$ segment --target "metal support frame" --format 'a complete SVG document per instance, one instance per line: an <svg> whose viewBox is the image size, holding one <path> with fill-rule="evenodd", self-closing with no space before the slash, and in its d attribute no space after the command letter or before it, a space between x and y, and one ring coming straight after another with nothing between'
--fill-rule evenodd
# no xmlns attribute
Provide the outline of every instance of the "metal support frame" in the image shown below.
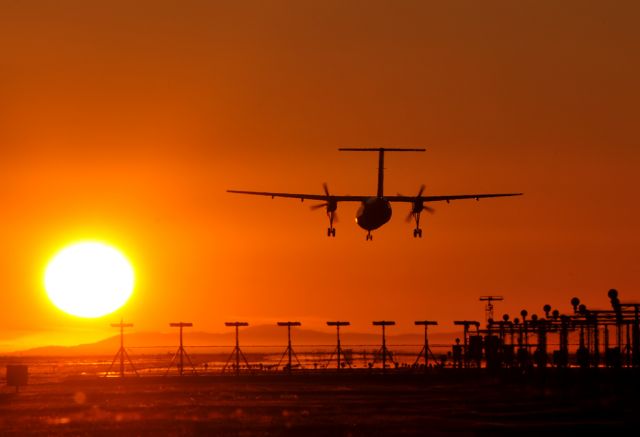
<svg viewBox="0 0 640 437"><path fill-rule="evenodd" d="M467 368L469 367L469 360L470 360L468 347L468 343L469 327L474 326L477 332L479 329L480 323L477 321L461 320L463 321L454 321L454 325L463 326L463 359L464 367Z"/></svg>
<svg viewBox="0 0 640 437"><path fill-rule="evenodd" d="M435 361L436 359L429 347L428 336L428 327L436 325L439 323L436 321L432 321L424 320L422 321L416 321L413 323L417 326L424 326L424 344L415 361L414 366L418 364L419 360L424 356L424 360L425 372L428 368L429 360L429 353Z"/></svg>
<svg viewBox="0 0 640 437"><path fill-rule="evenodd" d="M344 357L342 351L340 335L340 326L350 326L350 322L346 321L328 321L327 324L329 326L336 326L337 342L337 347L331 355L328 360L328 362L331 362L334 352L336 355L336 370L340 371L342 367L341 362L341 356ZM345 363L350 367L352 365L345 360Z"/></svg>
<svg viewBox="0 0 640 437"><path fill-rule="evenodd" d="M295 357L296 360L301 369L303 368L302 364L295 353L292 347L291 336L291 326L301 326L301 322L286 321L288 322L278 322L277 325L280 326L286 326L287 328L288 342L287 347L282 356L277 364L278 368L285 356L288 356L288 362L287 369L289 374L293 373L292 372L293 358Z"/></svg>
<svg viewBox="0 0 640 437"><path fill-rule="evenodd" d="M493 314L494 307L493 302L498 301L503 301L505 297L496 295L487 295L485 296L480 296L479 300L482 301L487 302L485 308L485 313L486 323L489 324L489 321L494 319L494 312Z"/></svg>
<svg viewBox="0 0 640 437"><path fill-rule="evenodd" d="M386 360L388 356L392 361L392 354L388 349L386 345L386 326L395 326L395 321L386 321L375 321L371 323L375 326L382 326L382 343L381 347L380 352L382 356L382 369L383 373L386 373ZM374 365L377 360L377 353L374 359Z"/></svg>
<svg viewBox="0 0 640 437"><path fill-rule="evenodd" d="M224 373L232 360L235 356L235 371L236 375L240 375L240 358L242 358L248 370L250 370L250 366L245 356L240 348L239 341L239 327L243 326L249 326L248 322L225 322L225 326L235 327L235 346L223 368L222 371Z"/></svg>
<svg viewBox="0 0 640 437"><path fill-rule="evenodd" d="M120 323L112 323L110 327L115 327L120 328L120 345L119 349L114 358L110 366L104 376L106 377L110 373L113 366L119 358L120 364L120 370L119 374L122 379L125 375L125 357L127 361L128 361L136 376L140 376L139 375L133 363L124 346L124 328L132 327L135 326L131 323L124 323L122 318Z"/></svg>
<svg viewBox="0 0 640 437"><path fill-rule="evenodd" d="M183 345L183 327L192 327L194 324L187 322L178 322L174 323L170 323L169 326L179 328L179 347L172 359L166 372L164 376L167 376L177 358L179 359L177 364L180 376L184 376L184 359L186 358L193 370L194 375L196 373L196 369L192 362Z"/></svg>

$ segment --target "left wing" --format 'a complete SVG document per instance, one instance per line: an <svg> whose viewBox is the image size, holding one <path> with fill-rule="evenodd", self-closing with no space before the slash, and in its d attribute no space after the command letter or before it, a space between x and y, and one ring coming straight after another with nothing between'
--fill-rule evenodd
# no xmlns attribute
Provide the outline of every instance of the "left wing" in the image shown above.
<svg viewBox="0 0 640 437"><path fill-rule="evenodd" d="M301 201L308 200L314 200L325 201L329 199L336 202L361 202L372 196L340 196L321 194L307 194L287 193L265 192L250 191L230 190L226 191L230 193L254 195L265 196L273 198L277 197L301 199Z"/></svg>
<svg viewBox="0 0 640 437"><path fill-rule="evenodd" d="M472 199L478 200L482 198L504 197L519 196L524 194L522 193L504 193L502 194L476 194L456 195L434 196L385 196L385 199L391 202L402 202L413 203L417 201L428 202L446 201L448 203L453 200Z"/></svg>

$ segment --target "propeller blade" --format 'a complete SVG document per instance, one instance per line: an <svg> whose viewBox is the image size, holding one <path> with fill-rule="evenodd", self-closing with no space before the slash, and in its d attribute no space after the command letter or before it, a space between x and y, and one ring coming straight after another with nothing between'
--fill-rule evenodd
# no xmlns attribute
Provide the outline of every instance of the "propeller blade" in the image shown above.
<svg viewBox="0 0 640 437"><path fill-rule="evenodd" d="M322 208L326 208L328 204L324 203L323 204L319 204L310 206L311 211L312 210L316 210Z"/></svg>
<svg viewBox="0 0 640 437"><path fill-rule="evenodd" d="M410 211L406 217L405 220L407 223L411 222L413 218L413 211Z"/></svg>
<svg viewBox="0 0 640 437"><path fill-rule="evenodd" d="M426 185L422 184L419 189L419 191L417 195L417 197L421 197L423 192L424 192L425 186Z"/></svg>
<svg viewBox="0 0 640 437"><path fill-rule="evenodd" d="M328 187L328 185L325 181L323 184L323 188L325 193L327 197L330 197L330 193Z"/></svg>
<svg viewBox="0 0 640 437"><path fill-rule="evenodd" d="M432 214L436 213L435 212L435 209L431 207L424 205L423 204L423 209Z"/></svg>

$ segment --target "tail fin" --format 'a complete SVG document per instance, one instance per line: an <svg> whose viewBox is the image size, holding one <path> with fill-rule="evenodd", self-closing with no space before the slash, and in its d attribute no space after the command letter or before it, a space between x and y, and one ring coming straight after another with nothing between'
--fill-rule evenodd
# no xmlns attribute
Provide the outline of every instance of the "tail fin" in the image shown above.
<svg viewBox="0 0 640 437"><path fill-rule="evenodd" d="M384 148L338 148L339 151L373 152L379 152L378 178L377 195L379 197L383 197L384 171L384 152L423 152L426 150L423 148Z"/></svg>

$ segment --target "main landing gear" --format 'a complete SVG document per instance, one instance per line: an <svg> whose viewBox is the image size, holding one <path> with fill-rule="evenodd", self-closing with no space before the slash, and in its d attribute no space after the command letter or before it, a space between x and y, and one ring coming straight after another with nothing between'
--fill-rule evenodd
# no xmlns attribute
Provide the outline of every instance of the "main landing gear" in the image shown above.
<svg viewBox="0 0 640 437"><path fill-rule="evenodd" d="M406 221L409 222L413 220L415 223L415 228L413 232L414 238L422 238L422 230L420 227L420 217L422 212L425 211L432 213L435 211L431 208L424 205L424 198L421 196L426 186L422 185L419 190L418 193L413 202L411 210L406 218Z"/></svg>
<svg viewBox="0 0 640 437"><path fill-rule="evenodd" d="M420 212L412 212L412 215L415 221L416 227L413 231L413 234L414 238L422 238L422 230L420 227Z"/></svg>
<svg viewBox="0 0 640 437"><path fill-rule="evenodd" d="M371 233L371 231L368 231L367 235L366 236L366 241L369 241L373 239L373 237Z"/></svg>
<svg viewBox="0 0 640 437"><path fill-rule="evenodd" d="M336 231L333 225L334 221L337 221L337 217L335 213L337 209L337 202L334 197L330 193L328 187L326 183L324 183L323 188L326 195L326 202L318 205L314 205L310 208L313 210L321 208L326 208L326 212L329 219L329 226L327 229L327 237L335 237Z"/></svg>
<svg viewBox="0 0 640 437"><path fill-rule="evenodd" d="M335 237L336 233L336 229L333 226L333 225L335 218L335 211L327 211L327 214L329 218L329 228L327 228L327 236L330 237Z"/></svg>

